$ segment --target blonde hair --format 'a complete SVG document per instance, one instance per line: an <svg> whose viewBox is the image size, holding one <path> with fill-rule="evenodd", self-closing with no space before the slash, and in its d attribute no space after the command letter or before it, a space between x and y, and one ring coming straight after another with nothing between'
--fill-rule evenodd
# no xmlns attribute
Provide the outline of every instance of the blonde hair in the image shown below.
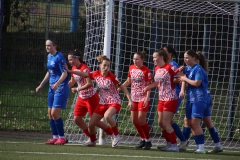
<svg viewBox="0 0 240 160"><path fill-rule="evenodd" d="M99 55L97 58L97 60L99 63L100 64L105 60L110 62L110 59L105 55Z"/></svg>

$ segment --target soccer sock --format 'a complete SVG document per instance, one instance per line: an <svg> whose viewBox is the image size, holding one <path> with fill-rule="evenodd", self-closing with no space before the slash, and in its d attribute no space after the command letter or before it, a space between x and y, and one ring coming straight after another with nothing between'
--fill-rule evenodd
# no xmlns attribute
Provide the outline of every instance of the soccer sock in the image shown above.
<svg viewBox="0 0 240 160"><path fill-rule="evenodd" d="M49 119L50 126L53 137L53 138L57 139L58 137L58 132L53 119Z"/></svg>
<svg viewBox="0 0 240 160"><path fill-rule="evenodd" d="M170 141L168 137L168 132L167 134L166 130L162 130L162 133L167 142L171 142Z"/></svg>
<svg viewBox="0 0 240 160"><path fill-rule="evenodd" d="M111 127L109 127L104 130L108 135L113 135L113 131Z"/></svg>
<svg viewBox="0 0 240 160"><path fill-rule="evenodd" d="M143 130L144 138L148 141L150 138L150 129L147 123L145 123L145 124L141 126L142 132ZM141 138L142 138L142 137L141 136Z"/></svg>
<svg viewBox="0 0 240 160"><path fill-rule="evenodd" d="M112 130L114 134L114 135L118 135L119 134L117 125L116 124L113 128L112 126Z"/></svg>
<svg viewBox="0 0 240 160"><path fill-rule="evenodd" d="M197 145L204 144L204 134L200 134L202 135L195 135L194 138Z"/></svg>
<svg viewBox="0 0 240 160"><path fill-rule="evenodd" d="M63 126L63 122L61 118L57 119L59 120L54 120L54 123L56 127L58 134L60 138L64 138L64 131Z"/></svg>
<svg viewBox="0 0 240 160"><path fill-rule="evenodd" d="M183 134L186 140L188 140L190 136L191 132L191 128L187 127L184 127L183 132Z"/></svg>
<svg viewBox="0 0 240 160"><path fill-rule="evenodd" d="M82 131L84 132L86 136L90 137L90 135L88 129L86 129Z"/></svg>
<svg viewBox="0 0 240 160"><path fill-rule="evenodd" d="M172 144L176 144L177 143L176 139L176 135L174 131L170 133L167 134L169 135L167 135L169 140Z"/></svg>
<svg viewBox="0 0 240 160"><path fill-rule="evenodd" d="M220 141L218 133L215 127L213 127L209 129L209 132L212 138L215 143L219 143Z"/></svg>
<svg viewBox="0 0 240 160"><path fill-rule="evenodd" d="M92 134L94 135L89 134L89 135L91 142L95 142L96 140L96 134Z"/></svg>
<svg viewBox="0 0 240 160"><path fill-rule="evenodd" d="M175 122L172 126L177 137L182 141L186 141L187 140L183 134L179 127Z"/></svg>

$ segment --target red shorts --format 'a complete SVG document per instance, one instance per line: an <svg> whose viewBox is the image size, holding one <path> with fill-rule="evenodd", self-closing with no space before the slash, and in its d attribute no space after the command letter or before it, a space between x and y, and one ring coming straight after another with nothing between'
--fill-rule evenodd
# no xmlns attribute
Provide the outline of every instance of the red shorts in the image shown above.
<svg viewBox="0 0 240 160"><path fill-rule="evenodd" d="M92 97L85 99L83 99L79 97L78 98L75 105L74 110L74 116L79 116L84 117L88 111L91 117L94 111L97 107L99 104L99 98L98 93L95 93Z"/></svg>
<svg viewBox="0 0 240 160"><path fill-rule="evenodd" d="M148 101L147 106L146 105L144 109L143 106L144 102L142 101L140 102L133 102L134 106L135 107L131 108L131 111L141 111L148 112L150 103L150 101Z"/></svg>
<svg viewBox="0 0 240 160"><path fill-rule="evenodd" d="M176 99L177 100L167 101L160 101L159 99L158 104L158 111L160 112L167 111L175 113L176 111L177 106L178 104L178 100Z"/></svg>
<svg viewBox="0 0 240 160"><path fill-rule="evenodd" d="M99 114L104 116L104 114L106 111L107 110L111 107L114 107L116 109L116 113L118 113L120 111L121 107L121 105L119 104L108 104L102 105L104 104L99 104L98 106L94 111L94 113Z"/></svg>

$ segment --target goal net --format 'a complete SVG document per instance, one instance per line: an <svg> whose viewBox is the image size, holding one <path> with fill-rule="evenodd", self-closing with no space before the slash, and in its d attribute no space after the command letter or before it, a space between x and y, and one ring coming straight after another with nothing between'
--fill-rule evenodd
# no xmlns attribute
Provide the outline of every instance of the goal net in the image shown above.
<svg viewBox="0 0 240 160"><path fill-rule="evenodd" d="M234 1L225 2L220 0L211 1L189 0L117 0L113 1L95 0L86 0L86 28L85 61L93 70L99 69L96 61L96 57L104 52L104 46L110 44L109 53L107 53L111 60L111 69L119 78L123 82L126 80L129 67L132 62L133 53L143 50L149 53L144 63L153 71L154 66L152 58L153 51L168 45L172 45L177 52L177 58L175 59L179 65L184 65L183 59L183 55L186 50L192 49L196 51L202 51L208 60L210 72L209 73L209 89L213 98L212 113L212 120L219 133L221 140L221 144L226 148L240 148L240 100L239 95L240 79L237 75L239 74L239 33L240 29L239 24L239 4ZM123 101L121 111L115 116L122 137L121 144L137 144L140 139L130 119L130 111L126 108L127 100L121 91L121 96ZM151 129L151 140L154 145L160 145L165 143L162 137L160 128L157 123L157 112L156 112L158 96L157 90L152 90L151 95L151 106L147 118L148 123ZM65 130L68 141L80 143L86 139L85 135L81 131L73 122L72 111L65 123ZM174 118L175 122L181 127L183 126L183 119L185 115L185 102L184 99L179 109ZM207 128L203 127L206 142L204 146L215 146L213 142ZM106 35L110 31L110 38L106 45ZM112 19L106 19L108 14L112 14ZM192 136L189 144L195 144ZM111 27L110 30L105 28L110 23ZM110 137L106 136L107 143L110 142ZM112 13L107 12L110 5ZM86 122L90 119L87 115ZM110 2L113 4L111 8Z"/></svg>

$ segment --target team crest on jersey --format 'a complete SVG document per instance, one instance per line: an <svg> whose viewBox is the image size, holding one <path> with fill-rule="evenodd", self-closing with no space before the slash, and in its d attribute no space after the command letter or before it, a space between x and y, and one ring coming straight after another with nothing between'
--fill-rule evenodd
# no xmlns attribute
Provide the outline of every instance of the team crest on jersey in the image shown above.
<svg viewBox="0 0 240 160"><path fill-rule="evenodd" d="M55 62L53 61L51 61L50 65L54 67L55 66Z"/></svg>

